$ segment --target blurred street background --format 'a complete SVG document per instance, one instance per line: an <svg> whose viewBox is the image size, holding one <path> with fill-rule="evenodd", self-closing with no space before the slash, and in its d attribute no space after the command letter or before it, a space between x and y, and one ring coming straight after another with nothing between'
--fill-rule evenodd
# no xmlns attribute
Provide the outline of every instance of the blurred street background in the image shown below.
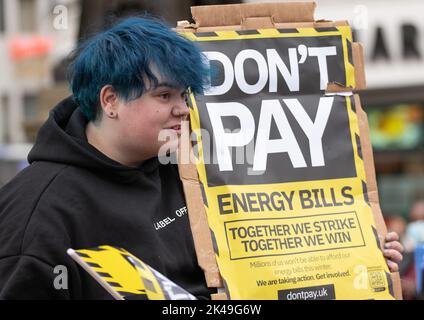
<svg viewBox="0 0 424 320"><path fill-rule="evenodd" d="M381 206L388 228L399 233L407 250L401 269L402 282L405 299L417 299L416 272L414 265L414 252L417 245L424 242L424 21L424 0L314 0L317 4L315 20L348 20L354 32L354 40L363 44L368 88L360 93L363 107L368 114L376 168ZM65 77L68 55L78 42L113 23L118 18L146 13L163 17L172 27L180 20L191 20L190 6L198 5L240 3L244 1L168 0L0 0L0 188L27 165L26 156L34 141L37 131L48 115L49 109L69 94Z"/></svg>

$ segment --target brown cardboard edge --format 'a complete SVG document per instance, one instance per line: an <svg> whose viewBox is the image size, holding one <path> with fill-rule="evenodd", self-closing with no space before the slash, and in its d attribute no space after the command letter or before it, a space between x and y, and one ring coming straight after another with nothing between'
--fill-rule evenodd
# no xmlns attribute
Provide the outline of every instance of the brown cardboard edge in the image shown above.
<svg viewBox="0 0 424 320"><path fill-rule="evenodd" d="M180 173L187 204L189 220L196 252L198 263L205 275L205 279L208 287L222 287L223 285L218 266L216 262L215 256L206 215L203 205L203 201L199 201L202 197L199 183L194 182L191 180L186 180L182 177L184 173Z"/></svg>
<svg viewBox="0 0 424 320"><path fill-rule="evenodd" d="M253 17L272 17L273 21L277 23L286 22L313 22L316 4L313 2L287 2L283 3L249 3L235 4L219 5L197 6L191 7L192 16L198 27L215 27L233 25L241 25L243 20Z"/></svg>
<svg viewBox="0 0 424 320"><path fill-rule="evenodd" d="M352 50L353 62L355 69L355 79L356 85L355 90L361 90L366 89L366 81L365 68L364 57L363 48L361 44L359 43L354 43L356 42L352 43Z"/></svg>
<svg viewBox="0 0 424 320"><path fill-rule="evenodd" d="M225 31L233 31L246 30L259 29L274 28L278 29L281 28L311 28L349 26L348 22L344 20L336 21L321 21L299 22L276 22L272 19L273 27L268 24L264 25L263 20L268 21L269 17L251 17L249 20L245 19L244 21L248 21L249 24L244 23L242 21L238 24L229 25L213 26L200 26L196 24L188 24L183 22L185 21L180 21L180 25L175 28L176 31L183 32L202 32Z"/></svg>
<svg viewBox="0 0 424 320"><path fill-rule="evenodd" d="M349 87L347 87L337 82L329 82L327 86L326 93L338 93L347 92L351 92L353 88Z"/></svg>
<svg viewBox="0 0 424 320"><path fill-rule="evenodd" d="M314 21L314 16L316 5L314 2L282 2L278 3L247 3L240 6L242 18L247 19L254 17L271 17L274 23L291 22L305 22Z"/></svg>
<svg viewBox="0 0 424 320"><path fill-rule="evenodd" d="M309 22L283 23L275 23L275 28L318 28L322 27L322 28L326 27L330 27L349 26L348 22L344 20L339 20L341 21L315 21Z"/></svg>
<svg viewBox="0 0 424 320"><path fill-rule="evenodd" d="M223 287L223 283L216 260L209 226L206 213L204 206L201 189L196 168L193 160L194 156L191 144L189 140L190 135L189 123L185 122L182 126L182 133L181 138L187 141L181 141L178 153L178 169L180 177L182 183L188 211L188 215L198 262L205 275L205 279L208 287ZM182 161L184 154L190 157Z"/></svg>
<svg viewBox="0 0 424 320"><path fill-rule="evenodd" d="M191 7L191 11L192 17L198 27L208 27L232 25L239 25L242 19L240 9L240 4L228 4L226 5L218 5L196 6Z"/></svg>
<svg viewBox="0 0 424 320"><path fill-rule="evenodd" d="M361 105L359 95L355 94L354 97L355 106L358 120L360 140L365 170L366 180L369 200L380 241L382 251L384 247L384 240L387 233L387 229L379 203L378 192L376 180L376 176L374 164L374 160L371 142L369 138L370 134L367 116ZM393 287L395 299L402 300L402 291L399 273L391 273L391 278L393 283Z"/></svg>
<svg viewBox="0 0 424 320"><path fill-rule="evenodd" d="M391 273L391 275L393 282L393 286L396 300L403 300L401 282L401 280L399 272L394 272L396 273Z"/></svg>
<svg viewBox="0 0 424 320"><path fill-rule="evenodd" d="M307 28L330 27L344 26L348 25L346 21L316 22L309 22L287 23L274 23L270 28L269 24L265 24L264 21L268 22L268 19L257 19L260 18L266 18L264 17L255 17L248 20L244 20L244 23L235 25L217 26L200 27L195 24L186 25L182 25L176 28L175 31L186 32L203 32L226 31L232 31L249 30L256 29L277 28L275 29L284 28Z"/></svg>
<svg viewBox="0 0 424 320"><path fill-rule="evenodd" d="M67 254L77 263L96 280L114 299L119 300L125 300L123 296L122 296L106 281L95 272L87 263L87 262L80 258L80 257L76 252L74 249L70 248L67 250Z"/></svg>
<svg viewBox="0 0 424 320"><path fill-rule="evenodd" d="M212 300L228 300L228 298L226 294L224 293L215 293L217 294L212 294L211 297Z"/></svg>

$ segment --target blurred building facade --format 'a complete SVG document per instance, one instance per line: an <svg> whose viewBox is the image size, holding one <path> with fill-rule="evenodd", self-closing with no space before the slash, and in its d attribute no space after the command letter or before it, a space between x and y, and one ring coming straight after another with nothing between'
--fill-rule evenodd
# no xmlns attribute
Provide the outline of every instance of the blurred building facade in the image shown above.
<svg viewBox="0 0 424 320"><path fill-rule="evenodd" d="M1 116L0 131L0 143L14 144L27 142L27 138L22 124L25 120L29 120L33 117L35 112L36 96L41 88L49 87L53 82L52 66L59 62L75 44L77 26L75 22L78 17L78 7L75 0L60 1L48 0L0 0L1 27L0 36L0 67L2 71L0 79L0 100Z"/></svg>
<svg viewBox="0 0 424 320"><path fill-rule="evenodd" d="M0 185L12 177L25 163L26 154L30 148L32 138L28 136L26 124L31 124L38 116L37 104L40 91L50 87L54 84L53 69L75 45L77 38L79 15L80 8L77 0L0 0L0 153Z"/></svg>

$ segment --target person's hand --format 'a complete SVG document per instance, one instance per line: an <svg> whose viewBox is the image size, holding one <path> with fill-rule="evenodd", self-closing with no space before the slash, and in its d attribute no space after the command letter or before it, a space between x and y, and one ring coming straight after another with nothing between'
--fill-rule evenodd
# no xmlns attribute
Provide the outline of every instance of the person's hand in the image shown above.
<svg viewBox="0 0 424 320"><path fill-rule="evenodd" d="M402 253L404 249L402 245L398 240L399 240L399 235L395 232L391 232L386 235L385 242L384 250L383 252L387 262L389 268L391 272L398 272L399 268L398 264L402 261L403 258Z"/></svg>

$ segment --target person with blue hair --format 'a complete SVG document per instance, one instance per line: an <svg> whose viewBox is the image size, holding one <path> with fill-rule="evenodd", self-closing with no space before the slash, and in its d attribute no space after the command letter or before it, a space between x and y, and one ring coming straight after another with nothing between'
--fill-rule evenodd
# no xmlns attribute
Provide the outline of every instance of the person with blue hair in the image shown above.
<svg viewBox="0 0 424 320"><path fill-rule="evenodd" d="M189 114L186 102L187 90L201 94L209 82L209 72L205 58L195 44L174 32L160 21L143 18L130 18L86 41L75 51L69 74L72 96L59 103L51 112L49 118L40 130L35 144L28 157L30 165L0 191L0 299L112 299L110 295L66 254L67 248L84 249L107 245L124 248L198 298L207 300L214 291L207 287L203 272L198 265L182 187L176 164L162 164L158 156L171 154L177 149L182 124ZM395 272L402 250L396 234L388 234L385 253L391 270ZM58 270L66 270L66 274L57 274ZM119 291L119 283L111 284Z"/></svg>
<svg viewBox="0 0 424 320"><path fill-rule="evenodd" d="M201 94L208 82L209 71L201 52L195 44L175 32L158 20L134 17L127 19L84 42L74 53L69 72L69 79L72 95L61 102L51 111L48 119L39 131L36 142L28 157L30 165L0 191L0 299L112 299L110 295L66 254L68 248L84 249L107 245L124 248L198 298L209 299L212 291L207 288L203 272L198 265L182 187L176 164L161 164L158 157L162 147L167 143L168 154L176 149L181 131L181 124L189 114L186 102L187 90ZM66 276L56 273L58 265L66 272Z"/></svg>

